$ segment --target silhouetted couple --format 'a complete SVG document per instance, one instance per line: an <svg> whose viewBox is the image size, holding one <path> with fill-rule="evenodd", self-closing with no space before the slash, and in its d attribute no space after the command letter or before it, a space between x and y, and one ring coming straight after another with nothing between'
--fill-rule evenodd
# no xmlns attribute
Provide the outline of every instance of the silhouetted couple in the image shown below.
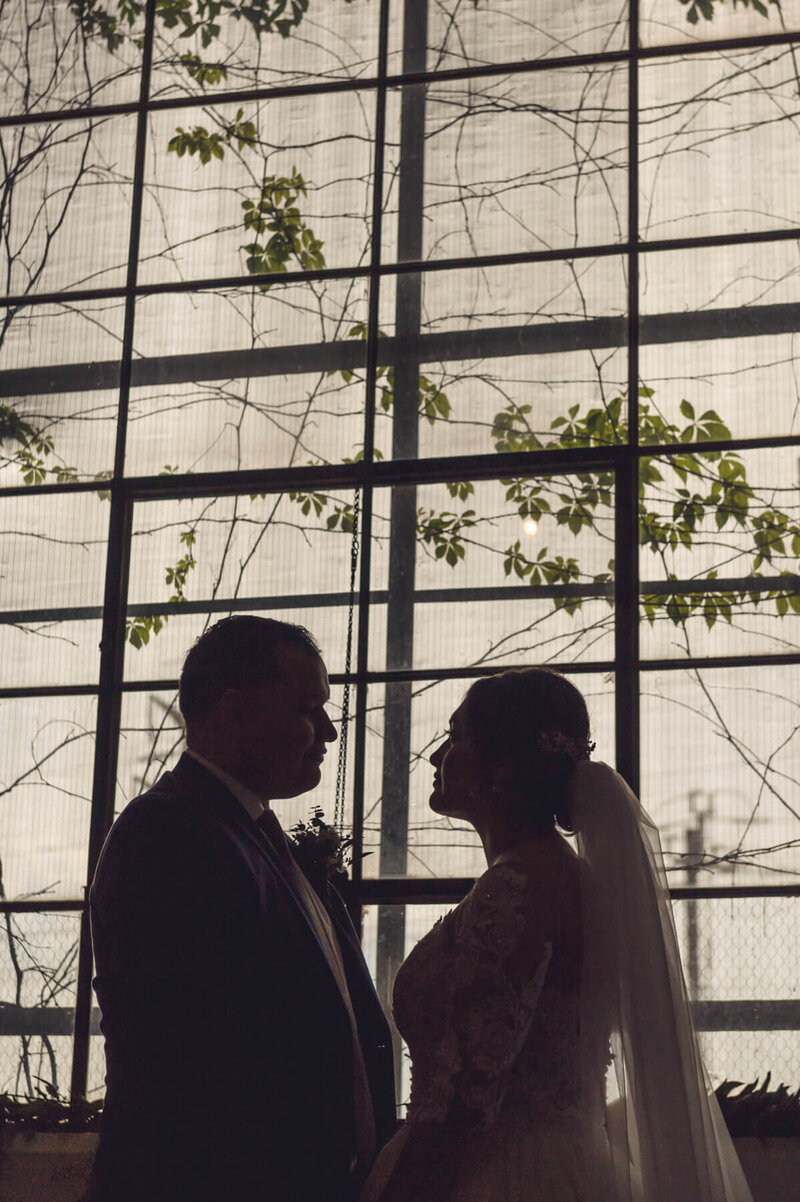
<svg viewBox="0 0 800 1202"><path fill-rule="evenodd" d="M610 767L590 761L589 721L584 698L563 676L543 668L512 670L475 681L451 719L449 734L433 755L432 810L475 826L489 865L466 898L417 945L397 975L394 1017L412 1056L413 1084L407 1119L397 1130L390 1032L342 899L323 874L305 873L269 804L314 789L335 731L326 711L330 688L319 649L307 630L267 619L242 615L222 620L203 634L187 656L179 688L188 745L177 766L123 810L106 840L90 895L98 996L107 1056L107 1092L100 1143L90 1190L91 1202L387 1202L748 1202L750 1195L702 1068L680 968L657 835L633 794ZM618 1097L609 1101L611 1053Z"/></svg>

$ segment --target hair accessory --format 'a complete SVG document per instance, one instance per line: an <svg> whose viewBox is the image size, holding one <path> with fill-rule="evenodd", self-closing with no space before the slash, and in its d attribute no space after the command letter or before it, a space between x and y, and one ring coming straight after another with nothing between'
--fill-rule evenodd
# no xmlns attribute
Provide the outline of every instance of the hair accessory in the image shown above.
<svg viewBox="0 0 800 1202"><path fill-rule="evenodd" d="M539 752L545 755L561 754L566 756L576 764L584 760L588 760L596 744L587 741L574 739L558 730L544 730L539 733L537 740L537 748Z"/></svg>

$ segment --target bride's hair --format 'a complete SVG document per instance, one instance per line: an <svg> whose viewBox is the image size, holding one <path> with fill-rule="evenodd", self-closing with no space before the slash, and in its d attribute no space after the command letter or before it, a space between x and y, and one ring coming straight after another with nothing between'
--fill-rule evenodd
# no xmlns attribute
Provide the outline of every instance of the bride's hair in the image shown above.
<svg viewBox="0 0 800 1202"><path fill-rule="evenodd" d="M537 830L545 832L557 824L566 831L572 831L567 800L567 785L570 774L577 763L589 758L592 748L588 711L582 694L563 676L549 668L522 668L479 679L468 689L464 704L467 731L487 764L507 771L508 790L523 801Z"/></svg>

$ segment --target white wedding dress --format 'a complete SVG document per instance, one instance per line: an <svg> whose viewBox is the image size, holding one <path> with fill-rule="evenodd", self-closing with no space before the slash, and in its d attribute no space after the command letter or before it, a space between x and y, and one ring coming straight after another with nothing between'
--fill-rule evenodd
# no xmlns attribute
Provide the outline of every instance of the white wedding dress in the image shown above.
<svg viewBox="0 0 800 1202"><path fill-rule="evenodd" d="M406 1125L383 1151L363 1198L377 1200L414 1123L444 1123L454 1110L472 1114L477 1126L458 1168L456 1202L607 1202L614 1197L604 1125L604 1081L611 1050L607 1039L599 1038L594 1049L594 1090L588 1093L579 1037L580 929L576 922L578 862L565 854L561 867L574 885L572 905L564 881L558 893L543 892L534 861L490 868L463 901L420 941L400 969L394 989L394 1017L412 1058L412 1089ZM542 871L551 872L544 857Z"/></svg>
<svg viewBox="0 0 800 1202"><path fill-rule="evenodd" d="M576 768L571 813L577 818L579 857L558 843L487 870L468 895L419 942L396 975L394 1017L412 1058L412 1089L406 1124L383 1150L366 1183L360 1202L378 1202L417 1123L449 1140L456 1184L446 1202L753 1202L700 1058L682 974L657 832L624 781L606 765L586 762ZM451 1138L448 1119L471 1128L468 1140ZM433 1202L417 1196L407 1202Z"/></svg>

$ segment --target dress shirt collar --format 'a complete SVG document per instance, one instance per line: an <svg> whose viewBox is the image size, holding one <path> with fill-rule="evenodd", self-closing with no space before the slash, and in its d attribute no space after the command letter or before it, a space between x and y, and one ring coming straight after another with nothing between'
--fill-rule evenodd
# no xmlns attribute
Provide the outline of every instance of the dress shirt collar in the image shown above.
<svg viewBox="0 0 800 1202"><path fill-rule="evenodd" d="M258 820L265 810L269 809L269 799L261 797L248 787L193 750L187 748L187 754L219 780L234 796L254 822Z"/></svg>

